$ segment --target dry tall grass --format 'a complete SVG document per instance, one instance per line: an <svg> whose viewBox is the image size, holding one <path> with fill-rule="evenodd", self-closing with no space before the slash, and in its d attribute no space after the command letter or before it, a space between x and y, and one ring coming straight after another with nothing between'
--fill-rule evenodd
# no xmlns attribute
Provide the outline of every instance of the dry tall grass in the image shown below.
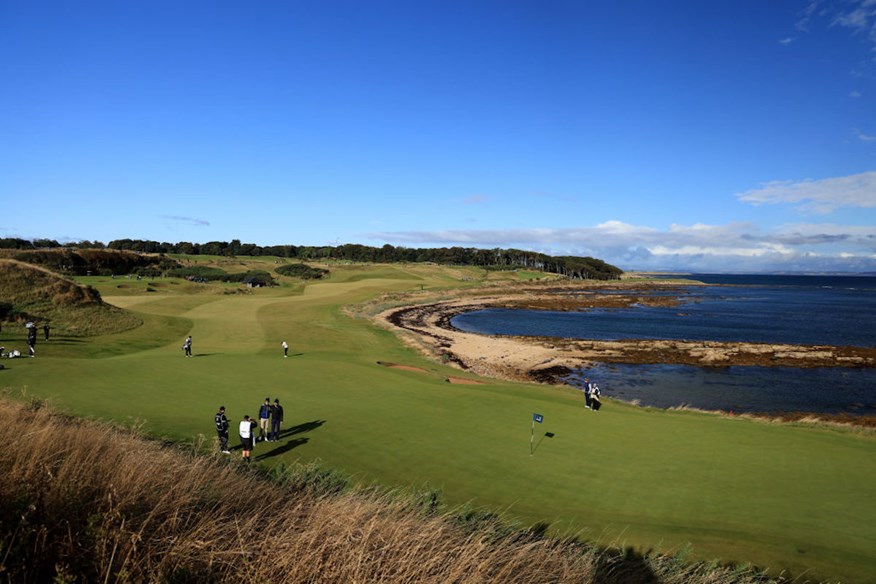
<svg viewBox="0 0 876 584"><path fill-rule="evenodd" d="M143 323L139 318L128 312L103 302L97 290L87 286L81 286L45 268L13 260L0 259L0 298L12 304L15 313L6 319L19 321L32 320L50 323L56 334L85 336L116 333L134 328Z"/></svg>
<svg viewBox="0 0 876 584"><path fill-rule="evenodd" d="M5 445L0 456L0 577L10 582L447 582L706 583L739 584L770 581L754 571L701 564L689 565L671 557L598 549L570 541L564 542L510 529L497 529L494 523L465 524L458 516L429 514L428 505L418 505L414 499L359 491L337 492L336 485L323 486L306 473L274 473L274 478L233 458L197 454L198 446L171 447L137 436L137 432L62 416L33 401L27 405L3 399L0 403L0 437Z"/></svg>

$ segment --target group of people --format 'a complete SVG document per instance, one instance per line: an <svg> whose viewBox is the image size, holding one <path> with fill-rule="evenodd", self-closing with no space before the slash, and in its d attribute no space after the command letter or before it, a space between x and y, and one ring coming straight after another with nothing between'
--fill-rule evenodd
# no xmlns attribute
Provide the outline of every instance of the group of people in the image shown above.
<svg viewBox="0 0 876 584"><path fill-rule="evenodd" d="M585 408L595 411L599 410L601 406L601 399L600 401L601 392L597 384L592 382L587 378L585 378L583 388L585 396Z"/></svg>
<svg viewBox="0 0 876 584"><path fill-rule="evenodd" d="M27 343L30 357L35 357L35 346L37 341L38 331L37 325L34 322L30 321L25 324L27 331ZM0 357L6 357L11 358L20 357L21 353L17 350L10 350L7 354L5 351L5 347L0 347ZM45 340L48 341L50 336L50 327L48 323L45 323L42 328L44 333Z"/></svg>
<svg viewBox="0 0 876 584"><path fill-rule="evenodd" d="M255 442L262 441L272 442L280 439L280 430L284 417L284 411L278 399L274 399L273 404L267 396L259 409L258 421L245 414L239 424L239 435L241 443L243 460L250 462ZM215 416L215 423L219 440L220 453L230 454L228 443L229 435L229 424L225 411L225 407L221 406Z"/></svg>

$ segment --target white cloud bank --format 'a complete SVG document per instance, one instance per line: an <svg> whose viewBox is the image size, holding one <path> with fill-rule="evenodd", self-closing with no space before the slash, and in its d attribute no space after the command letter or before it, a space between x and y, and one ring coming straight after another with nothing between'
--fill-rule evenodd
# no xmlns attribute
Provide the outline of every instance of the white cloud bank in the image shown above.
<svg viewBox="0 0 876 584"><path fill-rule="evenodd" d="M876 207L876 172L871 171L853 175L819 180L783 181L773 181L763 184L760 188L747 191L736 195L739 200L757 205L786 203L799 204L802 210L817 213L829 213L840 207L852 207L867 208Z"/></svg>
<svg viewBox="0 0 876 584"><path fill-rule="evenodd" d="M595 226L570 229L467 230L389 232L366 234L369 238L398 245L420 246L509 247L532 250L555 255L576 255L597 257L627 270L658 270L708 272L876 272L876 227L853 227L828 224L798 224L763 233L751 224L735 223L724 225L673 225L666 231L614 221L609 221Z"/></svg>

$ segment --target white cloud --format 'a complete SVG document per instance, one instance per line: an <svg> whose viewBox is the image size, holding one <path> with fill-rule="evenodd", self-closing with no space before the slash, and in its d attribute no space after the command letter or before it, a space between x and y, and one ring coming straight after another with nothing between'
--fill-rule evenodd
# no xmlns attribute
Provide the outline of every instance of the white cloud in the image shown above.
<svg viewBox="0 0 876 584"><path fill-rule="evenodd" d="M794 42L795 39L792 37L789 37L778 40L779 44L785 45L785 46L789 45Z"/></svg>
<svg viewBox="0 0 876 584"><path fill-rule="evenodd" d="M855 135L858 140L866 142L876 141L876 136L869 135L864 133L859 130L855 130Z"/></svg>
<svg viewBox="0 0 876 584"><path fill-rule="evenodd" d="M849 227L832 224L795 224L765 232L748 223L678 225L662 230L612 220L597 225L568 229L457 230L433 232L387 232L367 234L369 238L400 245L434 246L513 247L557 255L576 255L597 257L625 269L707 271L876 271L876 227L862 226Z"/></svg>
<svg viewBox="0 0 876 584"><path fill-rule="evenodd" d="M463 202L464 205L473 205L485 203L490 199L487 195L473 195L464 199Z"/></svg>
<svg viewBox="0 0 876 584"><path fill-rule="evenodd" d="M859 91L855 90L850 92L849 95L850 98L857 99L861 98L864 95Z"/></svg>
<svg viewBox="0 0 876 584"><path fill-rule="evenodd" d="M164 215L160 218L178 222L185 223L190 225L197 226L208 226L210 225L209 221L201 219L189 217Z"/></svg>
<svg viewBox="0 0 876 584"><path fill-rule="evenodd" d="M817 25L850 30L853 36L863 40L863 46L869 46L872 51L876 52L876 0L811 0L799 14L796 24L796 29L802 33L807 33ZM859 70L850 73L854 76L863 76L870 77L871 73ZM866 64L858 63L855 68L863 67L868 68Z"/></svg>
<svg viewBox="0 0 876 584"><path fill-rule="evenodd" d="M808 32L809 28L809 24L814 15L817 13L822 0L811 0L800 14L796 23L796 28L801 31Z"/></svg>
<svg viewBox="0 0 876 584"><path fill-rule="evenodd" d="M876 3L872 0L859 0L848 3L849 9L836 14L832 22L833 25L837 25L853 29L857 32L862 32L867 34L870 40L876 42L876 28L874 28L873 21L876 20Z"/></svg>
<svg viewBox="0 0 876 584"><path fill-rule="evenodd" d="M759 188L737 194L738 199L755 205L788 203L801 205L802 210L818 213L829 213L840 207L856 207L865 208L876 207L876 172L872 171L853 175L817 180L808 179L796 181L772 181L764 184Z"/></svg>

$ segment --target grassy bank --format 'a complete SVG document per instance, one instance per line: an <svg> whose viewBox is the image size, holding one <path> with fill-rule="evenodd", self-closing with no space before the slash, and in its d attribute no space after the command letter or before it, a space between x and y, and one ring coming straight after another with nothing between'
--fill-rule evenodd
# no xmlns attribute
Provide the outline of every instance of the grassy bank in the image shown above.
<svg viewBox="0 0 876 584"><path fill-rule="evenodd" d="M744 584L769 581L753 571L728 569L713 565L687 565L671 557L602 550L572 542L545 540L538 532L516 530L479 514L435 513L434 497L425 494L342 492L343 479L313 466L283 468L263 473L237 460L200 454L192 446L170 448L139 437L136 432L53 414L36 399L25 405L0 400L0 439L17 447L4 449L0 457L5 471L0 477L0 570L6 579L17 582L227 582L448 582L703 583Z"/></svg>
<svg viewBox="0 0 876 584"><path fill-rule="evenodd" d="M349 473L357 483L395 486L432 484L450 506L469 504L496 509L527 524L548 523L550 533L579 536L601 544L669 552L685 549L689 558L752 562L774 572L867 583L876 569L876 511L873 506L876 444L873 437L821 428L794 427L680 411L654 411L611 402L599 414L584 410L580 393L567 389L482 380L476 385L447 384L447 376L466 374L423 359L387 332L343 315L340 308L384 292L465 285L495 275L470 268L333 265L328 280L310 284L281 278L284 286L238 294L233 287L166 282L147 291L148 284L89 279L106 300L133 312L146 324L132 331L88 339L60 338L37 346L37 359L10 360L0 376L2 386L47 399L65 412L142 427L145 432L175 441L212 440L212 415L221 402L234 423L245 414L254 415L265 396L279 397L286 407L286 426L302 430L276 444L258 445L254 456L265 465L315 462ZM545 415L530 456L530 420L534 411ZM193 334L195 359L185 359L179 346L187 333ZM0 343L10 347L22 334L3 327ZM377 361L420 367L421 372L381 367ZM290 357L284 360L279 342L290 343Z"/></svg>

